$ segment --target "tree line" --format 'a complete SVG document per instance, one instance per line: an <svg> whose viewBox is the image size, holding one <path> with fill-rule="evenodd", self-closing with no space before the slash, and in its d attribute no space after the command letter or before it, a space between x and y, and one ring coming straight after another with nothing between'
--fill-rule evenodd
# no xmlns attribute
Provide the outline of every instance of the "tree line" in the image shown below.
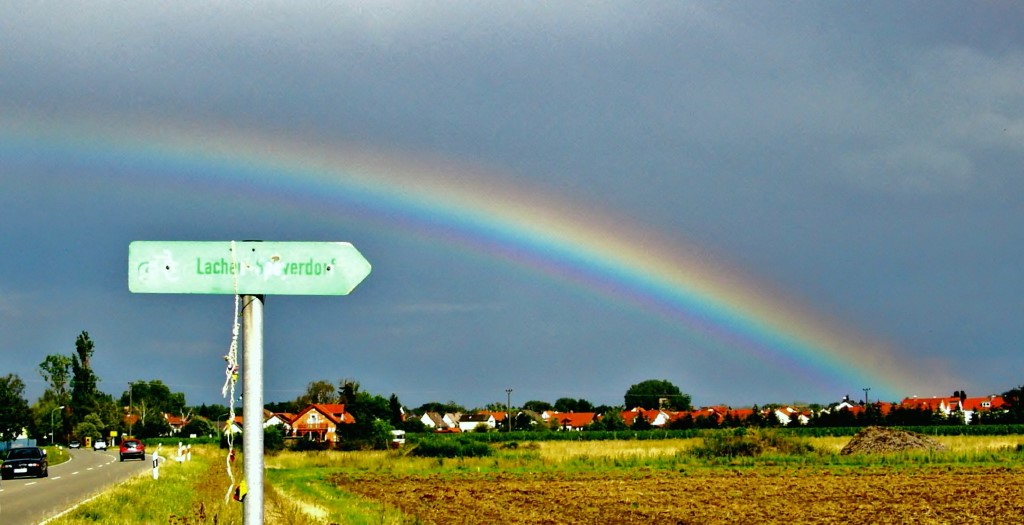
<svg viewBox="0 0 1024 525"><path fill-rule="evenodd" d="M31 406L24 397L24 382L16 375L10 374L0 379L0 432L0 441L11 441L25 428L30 436L48 442L67 442L72 439L109 437L111 433L148 437L166 434L171 430L164 416L165 412L186 418L191 414L185 404L185 394L173 392L160 380L141 380L128 383L124 392L117 398L99 389L100 380L91 366L96 344L84 330L76 338L74 351L70 355L58 354L47 355L37 368L47 386L42 394Z"/></svg>
<svg viewBox="0 0 1024 525"><path fill-rule="evenodd" d="M69 355L49 354L37 367L48 387L31 406L24 397L25 384L15 373L0 377L0 441L11 441L25 428L31 437L50 442L66 442L71 439L100 438L112 433L146 438L167 435L172 431L163 414L171 414L188 421L181 435L216 436L228 417L228 408L221 404L188 406L183 393L173 391L159 379L131 381L117 398L99 390L100 381L91 366L96 344L84 330L76 338L74 351ZM272 412L297 413L308 404L341 403L355 419L355 424L342 426L339 432L343 442L355 447L386 445L392 429L420 432L427 430L419 418L409 417L397 396L384 397L364 391L356 380L342 379L336 383L326 380L311 381L304 392L293 400L267 403L266 408ZM604 415L592 425L592 430L621 430L627 427L620 414L623 410L638 408L683 412L692 410L691 397L669 381L651 379L633 385L624 393L622 406L595 405L583 398L562 397L551 403L541 400L527 400L515 411L501 402L489 403L482 410L513 413L512 421L499 430L544 430L528 412L539 414L548 410L560 412L591 412ZM814 411L808 426L829 427L880 425L902 426L963 424L962 412L947 416L930 410L896 406L883 415L878 404L869 404L856 413L844 410ZM722 418L704 415L675 419L667 428L678 429L741 426L779 426L778 419L755 406L751 415L740 420L728 413ZM1024 389L1023 385L1002 393L1006 410L975 413L971 424L1005 424L1024 423ZM408 412L420 415L430 411L442 414L476 412L453 401L444 402L430 401ZM640 417L628 427L638 431L651 427L649 422Z"/></svg>

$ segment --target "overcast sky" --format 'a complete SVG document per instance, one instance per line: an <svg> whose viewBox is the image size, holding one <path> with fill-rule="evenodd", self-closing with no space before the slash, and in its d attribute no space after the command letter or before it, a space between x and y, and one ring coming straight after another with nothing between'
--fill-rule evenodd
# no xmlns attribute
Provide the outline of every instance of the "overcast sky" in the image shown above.
<svg viewBox="0 0 1024 525"><path fill-rule="evenodd" d="M36 368L48 353L72 353L77 334L86 329L97 344L93 364L104 391L118 397L132 380L161 379L193 404L218 402L232 318L231 296L132 295L127 291L127 244L133 240L313 240L353 242L374 265L373 273L348 297L270 297L266 303L266 401L294 400L311 380L357 379L372 394L397 394L407 407L449 399L470 407L504 401L510 387L514 403L570 397L618 405L628 386L646 379L668 379L702 405L836 401L846 394L890 397L998 393L1024 383L1024 11L1018 2L643 2L465 2L47 3L8 1L0 25L0 374L16 373L26 381L31 402L45 389ZM872 343L901 366L889 385L864 384L877 375L856 348L820 350L829 357L806 366L784 350L760 352L733 340L726 322L706 330L663 313L624 284L603 291L545 268L543 249L529 266L515 257L524 248L500 236L459 243L459 221L491 224L485 211L457 221L439 209L406 216L401 206L365 206L343 191L302 196L275 182L287 176L239 162L234 173L205 162L166 164L130 160L201 128L224 156L276 146L345 166L344 151L368 153L381 160L362 176L381 187L453 179L493 191L495 213L515 198L525 208L567 214L586 224L629 224L607 235L625 243L650 236L672 252L700 252L702 260L840 330ZM87 140L93 129L110 149L94 155ZM399 158L409 173L394 180L386 167Z"/></svg>

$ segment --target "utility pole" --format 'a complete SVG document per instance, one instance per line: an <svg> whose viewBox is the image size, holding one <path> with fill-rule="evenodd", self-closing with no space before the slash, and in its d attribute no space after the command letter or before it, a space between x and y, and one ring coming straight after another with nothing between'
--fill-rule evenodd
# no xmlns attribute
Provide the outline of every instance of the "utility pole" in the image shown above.
<svg viewBox="0 0 1024 525"><path fill-rule="evenodd" d="M865 392L865 405L868 405L869 402L868 397L868 393L871 389L870 387L866 387L861 389Z"/></svg>
<svg viewBox="0 0 1024 525"><path fill-rule="evenodd" d="M512 424L511 417L512 419L511 410L511 394L513 390L510 388L505 389L507 396L506 412L507 426L509 433L512 429Z"/></svg>

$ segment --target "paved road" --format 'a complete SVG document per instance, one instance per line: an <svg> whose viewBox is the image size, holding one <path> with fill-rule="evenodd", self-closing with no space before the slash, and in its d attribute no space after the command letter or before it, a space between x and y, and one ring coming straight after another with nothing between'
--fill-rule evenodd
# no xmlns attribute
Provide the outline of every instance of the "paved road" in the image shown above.
<svg viewBox="0 0 1024 525"><path fill-rule="evenodd" d="M70 450L71 461L50 467L48 478L20 478L0 481L0 522L4 525L30 525L39 523L101 492L113 484L150 470L152 466L149 456L145 461L118 461L118 450L102 451L93 451L89 449Z"/></svg>

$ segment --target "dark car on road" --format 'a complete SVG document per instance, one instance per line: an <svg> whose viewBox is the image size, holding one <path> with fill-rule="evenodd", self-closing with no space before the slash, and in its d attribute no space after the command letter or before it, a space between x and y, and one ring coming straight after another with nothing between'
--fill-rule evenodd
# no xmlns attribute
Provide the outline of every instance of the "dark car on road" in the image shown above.
<svg viewBox="0 0 1024 525"><path fill-rule="evenodd" d="M126 459L136 458L141 460L145 460L145 448L142 442L137 439L126 439L121 443L119 451L120 461L124 461Z"/></svg>
<svg viewBox="0 0 1024 525"><path fill-rule="evenodd" d="M20 476L48 477L48 462L45 451L38 447L18 447L11 449L8 453L6 458L0 466L0 477L5 480Z"/></svg>

